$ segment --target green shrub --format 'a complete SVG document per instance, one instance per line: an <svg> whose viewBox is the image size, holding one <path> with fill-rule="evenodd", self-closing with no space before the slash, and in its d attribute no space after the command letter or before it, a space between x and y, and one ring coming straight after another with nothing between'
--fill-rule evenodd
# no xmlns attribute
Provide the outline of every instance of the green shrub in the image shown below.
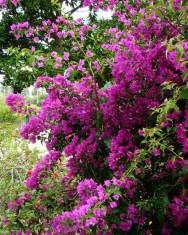
<svg viewBox="0 0 188 235"><path fill-rule="evenodd" d="M7 207L7 203L17 196L20 192L20 191L24 189L24 185L23 183L27 176L28 172L39 159L39 151L35 148L31 150L28 145L28 141L23 141L19 136L19 124L15 122L10 122L11 118L7 118L9 122L1 122L0 125L0 219L2 219L5 214Z"/></svg>
<svg viewBox="0 0 188 235"><path fill-rule="evenodd" d="M18 115L17 117L14 113L11 112L9 108L5 103L5 102L4 98L0 97L0 122L10 122L14 121L18 119Z"/></svg>

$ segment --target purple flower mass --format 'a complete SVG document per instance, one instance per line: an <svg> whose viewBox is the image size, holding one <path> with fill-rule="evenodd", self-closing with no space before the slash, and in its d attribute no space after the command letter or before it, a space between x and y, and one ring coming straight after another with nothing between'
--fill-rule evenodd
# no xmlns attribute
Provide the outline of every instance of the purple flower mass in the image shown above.
<svg viewBox="0 0 188 235"><path fill-rule="evenodd" d="M45 173L49 173L48 172L53 166L56 161L60 158L61 154L59 152L55 151L52 151L44 157L35 167L32 171L31 175L29 177L26 181L26 185L29 189L33 189L37 188L39 184L40 178L44 177Z"/></svg>
<svg viewBox="0 0 188 235"><path fill-rule="evenodd" d="M7 0L0 0L0 5L1 7L5 7L7 3Z"/></svg>
<svg viewBox="0 0 188 235"><path fill-rule="evenodd" d="M10 108L13 112L21 112L22 107L25 105L25 101L23 97L24 96L22 96L18 94L9 94L11 95L7 96L6 101L6 103Z"/></svg>
<svg viewBox="0 0 188 235"><path fill-rule="evenodd" d="M28 121L20 130L21 137L34 143L38 140L43 141L46 145L48 152L34 167L29 173L25 183L26 189L29 193L22 195L9 203L8 209L19 216L22 209L31 210L36 210L40 223L36 225L32 217L24 222L23 235L27 226L33 228L45 235L80 234L112 235L117 234L141 234L148 235L152 234L181 235L187 233L188 219L188 176L187 172L188 156L188 123L186 67L187 55L187 41L182 37L185 33L182 28L176 28L177 20L169 24L168 13L180 16L179 12L184 8L183 1L166 2L163 7L165 12L155 11L155 1L146 1L150 6L149 11L141 0L120 2L115 0L104 1L98 0L83 0L83 6L90 6L94 9L113 10L114 27L105 25L102 29L96 24L85 24L82 19L74 21L58 16L55 21L45 20L37 27L31 26L27 21L11 25L11 32L17 39L26 37L31 39L32 56L37 57L32 66L38 65L38 76L35 82L35 88L45 88L47 93L36 113L31 115ZM28 104L20 94L10 94L5 101L13 112L23 113ZM72 48L63 48L63 52L52 50L45 54L38 55L38 48L42 40L52 42L60 40ZM0 1L0 5L5 5L7 1ZM13 1L13 5L17 5L18 1ZM95 43L88 45L94 39ZM101 38L100 44L97 38Z"/></svg>

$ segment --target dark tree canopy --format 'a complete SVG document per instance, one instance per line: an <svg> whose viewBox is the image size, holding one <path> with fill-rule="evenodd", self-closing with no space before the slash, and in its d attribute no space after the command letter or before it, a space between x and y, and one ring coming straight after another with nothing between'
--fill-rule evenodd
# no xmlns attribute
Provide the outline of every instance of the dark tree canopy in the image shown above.
<svg viewBox="0 0 188 235"><path fill-rule="evenodd" d="M0 74L5 74L3 85L10 86L13 88L14 92L19 93L26 87L31 84L33 77L31 73L19 71L16 75L12 73L11 68L16 67L16 63L15 54L7 54L7 48L17 48L21 49L30 47L30 39L25 37L25 38L18 40L10 33L10 27L12 24L21 22L28 21L31 26L34 27L39 24L42 20L51 19L52 21L59 15L61 15L62 5L66 5L72 8L71 12L68 13L71 14L77 10L82 6L82 1L68 0L29 0L21 0L16 6L9 0L6 6L0 8L0 14L2 15L2 19L0 21Z"/></svg>

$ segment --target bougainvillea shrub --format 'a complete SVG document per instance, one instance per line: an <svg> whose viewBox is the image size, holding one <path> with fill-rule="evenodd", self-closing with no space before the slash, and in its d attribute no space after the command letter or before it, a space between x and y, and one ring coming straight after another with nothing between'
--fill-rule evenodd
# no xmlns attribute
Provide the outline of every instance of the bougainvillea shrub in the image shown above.
<svg viewBox="0 0 188 235"><path fill-rule="evenodd" d="M107 3L102 1L84 1L84 4L107 10L112 8L114 12L113 20L118 24L105 24L105 31L100 24L85 23L79 20L75 22L70 19L59 17L55 21L42 22L43 26L33 30L27 25L23 27L18 24L13 26L10 32L23 38L29 34L35 44L40 40L40 34L44 33L49 40L53 40L54 34L64 42L69 42L71 47L51 52L49 56L44 54L38 58L38 67L43 67L51 60L50 72L40 73L35 82L35 88L45 87L48 95L43 101L39 111L30 115L29 121L20 129L20 135L31 142L42 141L47 145L48 153L36 165L30 172L25 184L26 192L10 203L3 224L2 232L14 234L53 234L57 235L66 234L143 234L184 235L188 233L188 189L187 166L188 141L187 128L188 119L187 101L188 97L187 80L187 59L188 51L186 16L187 5L185 1L148 1L111 1ZM26 110L27 104L19 95L13 95L7 98L7 102L13 111ZM31 61L34 67L37 61ZM60 69L62 73L53 72ZM32 48L33 53L39 53ZM19 106L23 103L24 107Z"/></svg>

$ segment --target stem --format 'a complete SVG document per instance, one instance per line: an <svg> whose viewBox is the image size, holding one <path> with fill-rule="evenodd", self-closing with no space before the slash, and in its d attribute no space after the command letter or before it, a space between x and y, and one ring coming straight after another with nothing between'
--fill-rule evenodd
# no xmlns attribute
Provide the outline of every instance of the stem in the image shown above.
<svg viewBox="0 0 188 235"><path fill-rule="evenodd" d="M78 10L78 9L82 7L83 3L83 0L82 0L79 5L75 7L71 10L65 13L68 14L72 14Z"/></svg>
<svg viewBox="0 0 188 235"><path fill-rule="evenodd" d="M96 97L96 101L98 109L99 112L102 113L101 110L100 105L99 94L98 96L97 85L98 85L95 79L95 74L93 70L91 65L91 61L89 60L88 59L85 52L80 45L80 49L84 55L84 56L86 59L86 60L88 63L91 74L94 80L95 85L94 88L95 93ZM79 42L75 36L74 37L74 38L78 45L79 45Z"/></svg>
<svg viewBox="0 0 188 235"><path fill-rule="evenodd" d="M182 33L180 29L179 30L178 26L174 25L168 18L169 17L166 17L165 13L160 9L158 9L161 13L166 21L168 22L168 24L176 30L177 30L177 32L185 38L186 38L186 35Z"/></svg>

